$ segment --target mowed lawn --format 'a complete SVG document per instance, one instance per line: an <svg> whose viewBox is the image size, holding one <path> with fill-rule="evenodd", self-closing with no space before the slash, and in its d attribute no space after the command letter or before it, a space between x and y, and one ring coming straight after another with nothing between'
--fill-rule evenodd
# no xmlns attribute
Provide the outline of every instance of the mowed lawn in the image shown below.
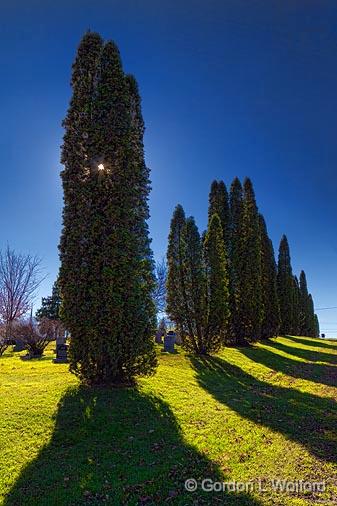
<svg viewBox="0 0 337 506"><path fill-rule="evenodd" d="M114 505L191 504L277 505L337 504L337 342L287 336L248 348L226 348L218 355L204 360L186 355L180 348L175 355L162 354L158 346L159 367L155 376L140 380L138 389L82 388L64 365L52 364L52 350L41 360L21 361L18 354L7 352L0 360L0 503L7 505L66 505L109 504ZM283 492L273 490L271 480L317 482L325 480L326 492L313 491ZM200 491L200 484L203 478L224 482L249 482L247 488L238 493ZM184 481L189 478L197 480L199 489L193 493L184 490Z"/></svg>

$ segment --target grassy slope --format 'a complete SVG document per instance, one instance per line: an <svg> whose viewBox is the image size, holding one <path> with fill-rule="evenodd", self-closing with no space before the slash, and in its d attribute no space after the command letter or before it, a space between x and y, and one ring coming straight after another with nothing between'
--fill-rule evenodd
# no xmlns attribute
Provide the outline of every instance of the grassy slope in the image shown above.
<svg viewBox="0 0 337 506"><path fill-rule="evenodd" d="M138 389L113 390L101 389L87 390L79 387L76 379L68 373L67 366L52 364L50 352L43 360L24 362L9 352L0 359L0 504L10 505L151 504L217 504L277 505L337 504L337 409L337 344L310 339L288 337L244 349L227 349L212 359L202 360L186 356L181 352L175 355L159 354L160 366L155 377L140 380ZM264 480L267 492L252 491L224 497L222 493L184 492L184 481L188 477L235 481ZM269 480L274 478L315 481L326 479L327 489L324 494L279 494L271 490Z"/></svg>

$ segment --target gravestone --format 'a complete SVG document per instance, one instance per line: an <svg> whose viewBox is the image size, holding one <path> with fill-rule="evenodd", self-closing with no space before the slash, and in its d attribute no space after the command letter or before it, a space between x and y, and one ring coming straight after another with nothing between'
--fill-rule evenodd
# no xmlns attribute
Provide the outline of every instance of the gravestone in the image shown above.
<svg viewBox="0 0 337 506"><path fill-rule="evenodd" d="M176 334L174 331L169 331L164 337L164 351L169 353L173 353L175 352L175 348Z"/></svg>
<svg viewBox="0 0 337 506"><path fill-rule="evenodd" d="M66 338L64 335L62 336L57 337L56 342L56 358L52 361L55 363L68 363L67 350L68 352L68 346L66 343Z"/></svg>

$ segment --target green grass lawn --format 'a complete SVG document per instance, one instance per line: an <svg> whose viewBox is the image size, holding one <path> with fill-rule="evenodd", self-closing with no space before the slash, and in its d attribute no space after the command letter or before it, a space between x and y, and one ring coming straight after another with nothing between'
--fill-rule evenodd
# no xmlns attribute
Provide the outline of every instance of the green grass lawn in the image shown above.
<svg viewBox="0 0 337 506"><path fill-rule="evenodd" d="M41 360L21 361L18 354L6 353L0 360L0 503L6 505L62 505L109 504L113 505L192 504L277 505L337 504L337 343L305 338L280 338L248 348L226 349L215 357L202 359L189 356L180 351L174 355L161 354L158 347L159 367L155 376L140 381L137 389L82 388L64 365L53 364L51 350ZM282 493L272 489L272 479L301 480L315 482L325 480L326 492L305 491ZM201 492L200 483L203 478L224 482L248 482L247 489L239 493ZM189 478L196 479L200 487L196 492L184 491L184 481ZM259 479L264 490L259 490Z"/></svg>

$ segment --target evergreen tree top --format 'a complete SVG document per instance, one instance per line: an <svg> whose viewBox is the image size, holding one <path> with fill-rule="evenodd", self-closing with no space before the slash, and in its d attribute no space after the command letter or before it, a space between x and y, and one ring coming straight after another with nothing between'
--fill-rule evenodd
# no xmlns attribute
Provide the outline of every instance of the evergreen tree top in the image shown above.
<svg viewBox="0 0 337 506"><path fill-rule="evenodd" d="M301 289L306 290L307 290L307 282L305 273L302 269L300 275L300 283Z"/></svg>
<svg viewBox="0 0 337 506"><path fill-rule="evenodd" d="M290 251L288 242L287 238L284 234L281 239L279 249L278 265L278 269L279 275L281 272L286 273L290 276L292 276L292 271L291 262Z"/></svg>
<svg viewBox="0 0 337 506"><path fill-rule="evenodd" d="M172 220L180 219L182 218L185 222L186 217L185 216L185 212L181 204L177 204L174 210L174 211L173 215Z"/></svg>
<svg viewBox="0 0 337 506"><path fill-rule="evenodd" d="M218 188L218 182L217 180L213 180L211 184L210 193L210 194L215 193L217 192Z"/></svg>
<svg viewBox="0 0 337 506"><path fill-rule="evenodd" d="M221 180L218 183L218 187L220 192L221 191L226 195L228 195L228 193L226 185L223 180Z"/></svg>
<svg viewBox="0 0 337 506"><path fill-rule="evenodd" d="M243 189L240 181L236 176L232 182L230 190L230 207L232 212L237 206L241 204L243 195Z"/></svg>
<svg viewBox="0 0 337 506"><path fill-rule="evenodd" d="M242 185L238 177L235 177L232 182L231 187L231 193L242 192Z"/></svg>
<svg viewBox="0 0 337 506"><path fill-rule="evenodd" d="M104 44L102 51L101 60L101 71L103 75L109 72L116 72L124 77L122 66L121 58L119 50L115 43L111 41L109 41Z"/></svg>
<svg viewBox="0 0 337 506"><path fill-rule="evenodd" d="M285 234L283 234L280 242L280 248L282 245L282 249L288 249L289 251L289 245L287 237Z"/></svg>
<svg viewBox="0 0 337 506"><path fill-rule="evenodd" d="M77 82L79 77L85 73L89 64L93 69L92 64L92 57L96 58L95 57L97 52L100 51L103 46L103 40L99 34L95 32L86 32L82 38L78 47L76 57L72 66L72 73L71 84L73 88L76 87Z"/></svg>
<svg viewBox="0 0 337 506"><path fill-rule="evenodd" d="M244 179L243 188L246 198L248 196L253 199L255 200L255 194L252 182L251 182L250 178L247 177Z"/></svg>

